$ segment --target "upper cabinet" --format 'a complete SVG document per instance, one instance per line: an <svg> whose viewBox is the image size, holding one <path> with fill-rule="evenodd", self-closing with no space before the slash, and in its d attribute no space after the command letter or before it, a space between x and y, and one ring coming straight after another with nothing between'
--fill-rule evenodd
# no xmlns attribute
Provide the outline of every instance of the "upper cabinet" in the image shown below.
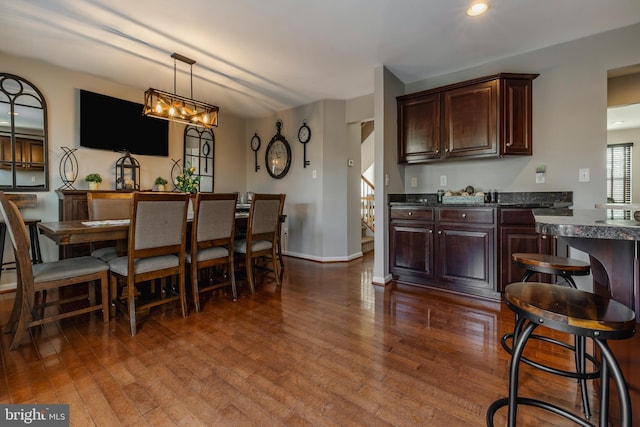
<svg viewBox="0 0 640 427"><path fill-rule="evenodd" d="M398 160L403 163L423 163L451 159L494 157L509 155L532 155L532 81L539 75L535 74L512 74L502 73L412 94L404 95L397 98L398 117Z"/></svg>

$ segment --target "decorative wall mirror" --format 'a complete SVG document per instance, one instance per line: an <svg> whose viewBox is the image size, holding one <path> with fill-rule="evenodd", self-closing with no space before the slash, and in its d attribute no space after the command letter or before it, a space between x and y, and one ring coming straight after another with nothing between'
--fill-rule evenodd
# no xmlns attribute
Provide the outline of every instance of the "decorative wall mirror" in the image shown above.
<svg viewBox="0 0 640 427"><path fill-rule="evenodd" d="M0 190L7 191L49 191L48 168L47 115L46 103L42 94L34 85L18 76L6 73L0 73Z"/></svg>
<svg viewBox="0 0 640 427"><path fill-rule="evenodd" d="M196 168L196 175L200 175L200 191L205 192L214 192L214 181L215 137L212 129L208 129L192 126L186 126L184 134L184 166L190 165Z"/></svg>

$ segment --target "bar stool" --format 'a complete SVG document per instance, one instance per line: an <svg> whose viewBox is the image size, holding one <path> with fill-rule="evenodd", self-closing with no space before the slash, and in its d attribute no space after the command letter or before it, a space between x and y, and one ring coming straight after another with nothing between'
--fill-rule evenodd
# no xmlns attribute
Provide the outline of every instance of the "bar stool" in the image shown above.
<svg viewBox="0 0 640 427"><path fill-rule="evenodd" d="M536 328L541 325L551 329L586 338L592 338L601 354L600 406L599 427L608 426L609 387L610 379L614 382L620 402L620 425L624 427L631 426L631 405L629 395L622 372L607 343L608 339L628 339L635 334L635 313L623 304L609 298L564 286L534 282L523 283L519 282L507 286L504 293L505 304L517 315L516 333L510 368L508 397L496 400L488 408L486 418L486 426L494 426L493 420L496 410L508 405L508 426L515 426L516 422L518 405L527 405L546 410L570 420L581 426L588 427L592 424L573 413L550 402L546 402L538 399L518 396L519 367L526 344Z"/></svg>
<svg viewBox="0 0 640 427"><path fill-rule="evenodd" d="M574 347L558 340L539 335L533 335L531 338L551 343L573 351L575 355L576 367L575 372L567 371L553 368L523 357L522 361L527 364L543 371L577 379L581 390L584 414L588 420L591 414L588 396L587 380L598 378L600 374L599 365L594 357L586 352L586 341L584 337L575 335ZM514 264L525 269L521 282L526 282L536 273L542 273L556 275L562 277L570 287L577 288L572 276L585 276L590 274L590 263L565 257L533 253L514 253L511 258ZM516 314L516 328L513 333L506 333L501 340L501 346L511 355L512 349L508 343L518 331L518 319ZM594 368L591 372L586 372L586 363L587 359L593 364Z"/></svg>

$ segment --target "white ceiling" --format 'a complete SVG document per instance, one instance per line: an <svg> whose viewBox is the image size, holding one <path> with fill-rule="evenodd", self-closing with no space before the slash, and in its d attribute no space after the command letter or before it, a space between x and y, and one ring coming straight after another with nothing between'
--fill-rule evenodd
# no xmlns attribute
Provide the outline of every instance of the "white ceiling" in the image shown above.
<svg viewBox="0 0 640 427"><path fill-rule="evenodd" d="M374 88L374 68L384 65L406 83L471 67L479 64L640 22L640 0L491 0L488 14L472 19L464 14L471 0L230 0L0 0L0 51L41 60L138 88L142 93L148 86L173 92L173 51L198 61L193 68L193 98L221 106L221 110L245 117L260 117L321 99L348 99L372 93ZM188 65L178 62L177 94L190 96Z"/></svg>

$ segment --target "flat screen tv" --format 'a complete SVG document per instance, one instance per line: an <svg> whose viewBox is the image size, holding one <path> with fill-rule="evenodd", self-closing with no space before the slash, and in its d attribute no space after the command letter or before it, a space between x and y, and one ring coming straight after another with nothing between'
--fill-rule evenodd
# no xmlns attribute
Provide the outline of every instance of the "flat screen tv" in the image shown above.
<svg viewBox="0 0 640 427"><path fill-rule="evenodd" d="M88 148L100 149L120 152L127 151L133 154L159 156L168 156L169 138L167 121L142 115L144 105L84 90L80 90L80 146Z"/></svg>

